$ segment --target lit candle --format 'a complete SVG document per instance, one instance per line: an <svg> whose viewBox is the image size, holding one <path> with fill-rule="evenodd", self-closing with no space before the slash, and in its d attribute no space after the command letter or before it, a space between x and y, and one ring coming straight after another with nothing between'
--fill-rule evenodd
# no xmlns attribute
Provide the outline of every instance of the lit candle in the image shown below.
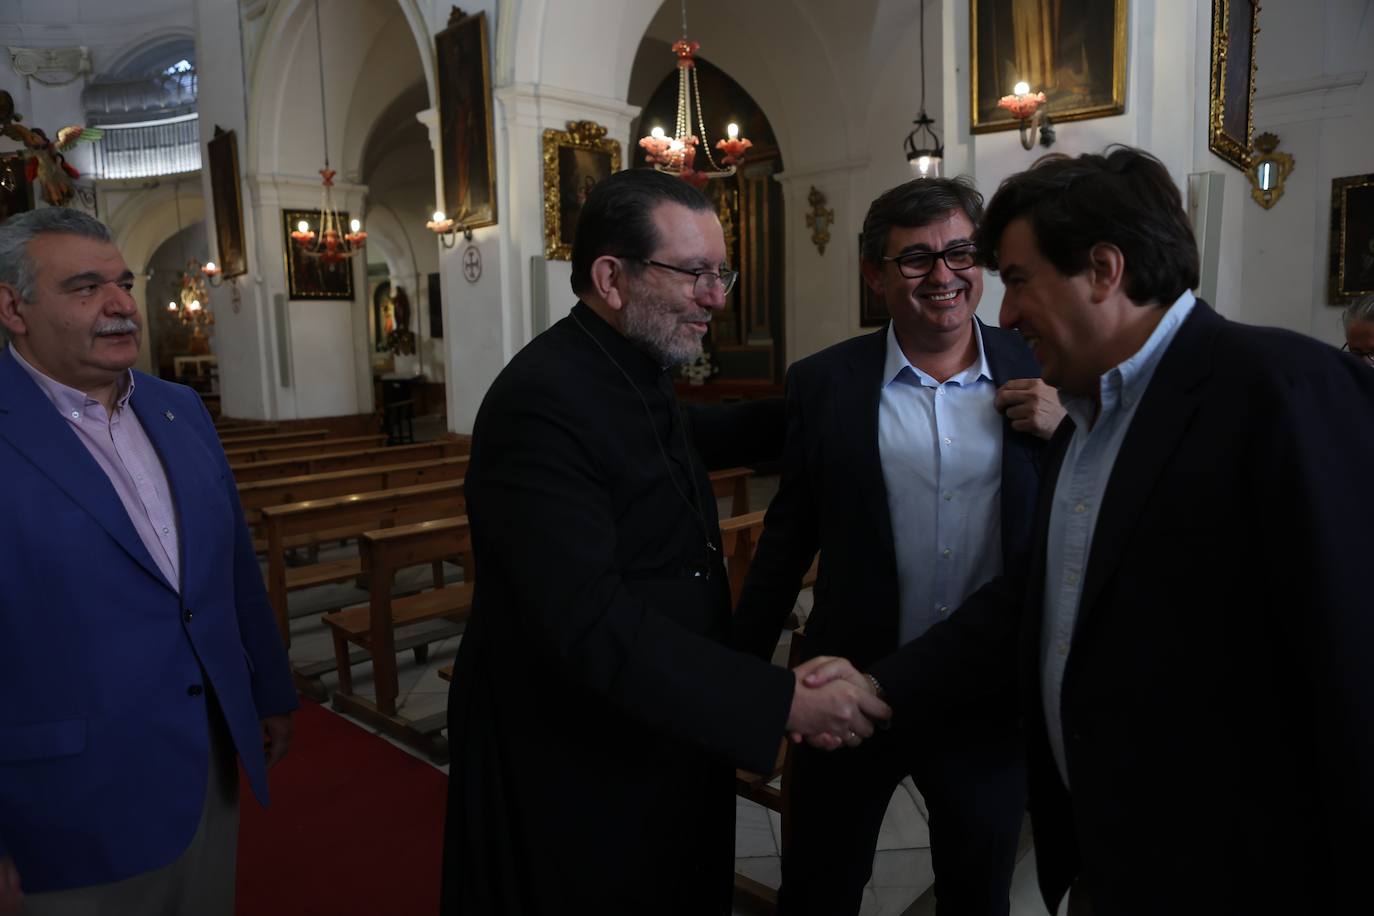
<svg viewBox="0 0 1374 916"><path fill-rule="evenodd" d="M356 234L360 231L362 226L361 221L355 218L350 221L350 227L352 232Z"/></svg>
<svg viewBox="0 0 1374 916"><path fill-rule="evenodd" d="M1020 96L1024 96L1029 94L1030 90L1029 84L1023 80L1015 84L1013 88L1013 94Z"/></svg>
<svg viewBox="0 0 1374 916"><path fill-rule="evenodd" d="M651 135L654 139L661 140L665 139L666 136L664 130L661 126L655 126L651 131Z"/></svg>
<svg viewBox="0 0 1374 916"><path fill-rule="evenodd" d="M444 211L440 210L435 210L432 217L432 222L437 223L443 223L446 218Z"/></svg>
<svg viewBox="0 0 1374 916"><path fill-rule="evenodd" d="M732 140L738 139L739 130L738 125L732 122L727 125L727 137Z"/></svg>
<svg viewBox="0 0 1374 916"><path fill-rule="evenodd" d="M204 271L207 273L215 273L218 269L213 261L210 261L205 264Z"/></svg>
<svg viewBox="0 0 1374 916"><path fill-rule="evenodd" d="M169 312L173 312L177 311L177 306L175 301L169 301L168 304L167 309Z"/></svg>
<svg viewBox="0 0 1374 916"><path fill-rule="evenodd" d="M301 233L305 233L309 231L309 226L307 221L302 220L298 222L297 230Z"/></svg>

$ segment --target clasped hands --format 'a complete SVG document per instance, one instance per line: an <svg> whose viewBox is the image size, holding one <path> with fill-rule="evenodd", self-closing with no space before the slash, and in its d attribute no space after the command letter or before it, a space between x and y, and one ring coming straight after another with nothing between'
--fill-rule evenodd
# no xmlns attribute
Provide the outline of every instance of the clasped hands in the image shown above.
<svg viewBox="0 0 1374 916"><path fill-rule="evenodd" d="M852 666L846 659L819 655L794 669L796 684L790 712L786 727L790 738L795 744L804 741L817 749L834 750L842 746L854 747L873 734L876 727L890 718L892 710L878 696L871 680Z"/></svg>

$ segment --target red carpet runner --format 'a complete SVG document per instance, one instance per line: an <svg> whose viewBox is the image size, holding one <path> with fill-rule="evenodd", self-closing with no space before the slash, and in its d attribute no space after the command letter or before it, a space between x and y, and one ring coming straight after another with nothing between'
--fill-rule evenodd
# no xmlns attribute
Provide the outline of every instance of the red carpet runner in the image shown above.
<svg viewBox="0 0 1374 916"><path fill-rule="evenodd" d="M236 911L239 916L342 916L383 914L427 916L437 913L446 781L443 773L305 698L295 717L295 735L290 753L270 774L271 809L260 808L246 782L242 782Z"/></svg>

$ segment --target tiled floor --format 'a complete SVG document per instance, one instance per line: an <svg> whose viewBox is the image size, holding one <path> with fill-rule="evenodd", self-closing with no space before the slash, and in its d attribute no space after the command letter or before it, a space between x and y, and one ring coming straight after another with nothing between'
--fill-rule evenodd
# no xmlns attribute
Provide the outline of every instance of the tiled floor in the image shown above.
<svg viewBox="0 0 1374 916"><path fill-rule="evenodd" d="M895 792L882 828L871 881L865 892L860 916L933 916L935 909L931 889L933 878L925 804L908 779ZM366 602L367 593L347 585L319 589L291 596L292 661L299 663L332 657L332 642L319 614L326 610ZM775 888L780 877L779 842L780 820L778 815L747 801L737 800L736 871ZM400 713L408 718L419 719L446 710L448 684L438 677L438 670L454 661L460 637L456 636L432 645L426 664L418 665L409 651L399 657ZM1018 865L1012 893L1012 916L1047 916L1034 881L1034 853L1025 842L1025 853ZM776 478L751 479L751 506L765 507L776 489ZM353 668L354 688L359 694L371 695L371 663L363 663ZM749 901L740 898L734 913L750 916L759 912ZM802 592L797 611L802 618L810 609L810 593ZM336 674L323 674L321 683L331 692L337 684ZM775 660L786 659L786 642L780 646ZM428 759L395 741L391 742L421 759ZM417 570L417 586L428 574ZM729 508L722 502L722 516ZM370 731L378 730L357 722Z"/></svg>

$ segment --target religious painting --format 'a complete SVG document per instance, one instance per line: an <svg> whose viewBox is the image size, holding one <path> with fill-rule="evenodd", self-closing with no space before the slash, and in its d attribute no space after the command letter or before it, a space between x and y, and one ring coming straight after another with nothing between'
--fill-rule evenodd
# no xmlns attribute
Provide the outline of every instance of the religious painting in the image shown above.
<svg viewBox="0 0 1374 916"><path fill-rule="evenodd" d="M1125 112L1128 0L970 0L972 133L1015 129L1019 122L997 104L1002 97L1011 94L1017 82L1027 82L1031 92L1045 92L1045 114L1060 122L1119 115Z"/></svg>
<svg viewBox="0 0 1374 916"><path fill-rule="evenodd" d="M884 325L889 319L890 315L883 296L871 289L864 276L861 269L859 273L860 293L860 327L876 327ZM862 262L862 233L859 237L860 255L860 262Z"/></svg>
<svg viewBox="0 0 1374 916"><path fill-rule="evenodd" d="M302 220L317 234L320 230L321 214L319 210L283 210L283 237L289 299L324 299L353 300L353 266L351 257L330 264L320 257L313 257L303 253L291 236ZM336 211L341 225L347 226L350 218L347 211Z"/></svg>
<svg viewBox="0 0 1374 916"><path fill-rule="evenodd" d="M1258 32L1259 6L1257 0L1213 0L1210 91L1209 150L1241 170L1248 170L1253 137L1253 103L1255 88L1255 43Z"/></svg>
<svg viewBox="0 0 1374 916"><path fill-rule="evenodd" d="M4 222L9 217L33 209L34 202L32 185L25 175L25 157L17 152L0 156L0 222Z"/></svg>
<svg viewBox="0 0 1374 916"><path fill-rule="evenodd" d="M1374 173L1333 179L1328 301L1334 305L1346 304L1374 291Z"/></svg>
<svg viewBox="0 0 1374 916"><path fill-rule="evenodd" d="M435 36L438 81L443 183L442 212L461 227L475 228L497 223L493 131L487 24L485 12L467 15L454 6L446 28Z"/></svg>
<svg viewBox="0 0 1374 916"><path fill-rule="evenodd" d="M590 121L568 122L566 132L547 128L543 133L545 256L548 260L570 260L577 220L588 195L598 182L621 169L620 143L606 138L606 128Z"/></svg>
<svg viewBox="0 0 1374 916"><path fill-rule="evenodd" d="M373 349L375 353L390 353L387 343L388 336L396 329L395 305L391 297L391 285L389 280L383 280L374 287L372 298L372 331Z"/></svg>
<svg viewBox="0 0 1374 916"><path fill-rule="evenodd" d="M235 132L215 126L213 137L207 144L215 228L222 276L228 278L247 273L239 168Z"/></svg>

